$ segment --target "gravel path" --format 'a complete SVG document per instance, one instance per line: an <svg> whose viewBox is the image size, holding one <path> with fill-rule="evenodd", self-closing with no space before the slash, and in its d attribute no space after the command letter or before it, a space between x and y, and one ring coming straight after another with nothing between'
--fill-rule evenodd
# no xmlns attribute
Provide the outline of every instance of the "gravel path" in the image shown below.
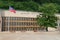
<svg viewBox="0 0 60 40"><path fill-rule="evenodd" d="M1 32L0 35L0 40L60 40L60 33L56 32L14 32L16 33L12 32L14 33L10 32Z"/></svg>

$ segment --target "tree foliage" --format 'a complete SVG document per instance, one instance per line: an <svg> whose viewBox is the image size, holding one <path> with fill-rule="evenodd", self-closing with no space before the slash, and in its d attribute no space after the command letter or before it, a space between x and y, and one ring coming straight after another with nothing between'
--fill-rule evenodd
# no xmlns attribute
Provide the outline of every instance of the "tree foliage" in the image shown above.
<svg viewBox="0 0 60 40"><path fill-rule="evenodd" d="M60 0L33 0L36 2L40 4L49 3L53 3L60 4Z"/></svg>
<svg viewBox="0 0 60 40"><path fill-rule="evenodd" d="M9 7L9 5L14 7L16 9L21 10L34 11L39 11L39 6L42 6L42 4L48 3L46 4L50 3L54 3L58 4L58 9L60 13L60 0L0 0L0 8L4 9L8 9Z"/></svg>
<svg viewBox="0 0 60 40"><path fill-rule="evenodd" d="M57 23L57 17L55 15L58 11L56 7L57 7L55 4L51 3L49 4L43 4L41 8L40 6L40 9L42 13L42 15L39 15L37 18L37 23L41 26L43 26L47 28L50 27L54 27L55 29L57 25L56 21Z"/></svg>
<svg viewBox="0 0 60 40"><path fill-rule="evenodd" d="M11 2L13 1L9 2L5 1L6 2L0 1L0 6L1 4L0 8L4 9L8 9L10 7L8 6L13 6L15 9L20 10L33 11L38 11L39 5L40 4L36 4L38 3L32 1L28 2Z"/></svg>

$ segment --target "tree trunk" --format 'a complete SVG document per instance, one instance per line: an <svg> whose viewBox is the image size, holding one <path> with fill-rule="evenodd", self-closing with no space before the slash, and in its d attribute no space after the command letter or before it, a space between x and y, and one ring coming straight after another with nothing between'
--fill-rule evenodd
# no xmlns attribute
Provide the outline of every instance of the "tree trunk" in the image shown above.
<svg viewBox="0 0 60 40"><path fill-rule="evenodd" d="M48 32L48 27L46 27L46 32Z"/></svg>

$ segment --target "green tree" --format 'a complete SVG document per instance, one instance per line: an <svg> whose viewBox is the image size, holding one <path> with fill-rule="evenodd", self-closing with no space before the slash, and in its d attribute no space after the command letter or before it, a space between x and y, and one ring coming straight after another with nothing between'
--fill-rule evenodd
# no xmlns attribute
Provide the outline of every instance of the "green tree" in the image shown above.
<svg viewBox="0 0 60 40"><path fill-rule="evenodd" d="M15 9L23 10L28 11L38 11L39 10L38 7L39 9L39 4L35 3L37 2L29 1L31 2L16 2L14 6Z"/></svg>
<svg viewBox="0 0 60 40"><path fill-rule="evenodd" d="M13 6L15 10L16 9L19 10L32 11L38 11L39 5L40 4L36 4L38 3L32 1L26 2L17 2L9 1L11 2L5 1L0 1L0 8L3 9L9 9L9 6Z"/></svg>
<svg viewBox="0 0 60 40"><path fill-rule="evenodd" d="M55 16L56 12L58 12L56 4L51 3L49 4L43 4L41 8L40 6L40 10L42 13L42 15L38 15L37 20L38 25L40 26L44 26L46 29L46 31L48 31L48 27L51 27L56 28L57 24L56 21L57 23L57 17Z"/></svg>
<svg viewBox="0 0 60 40"><path fill-rule="evenodd" d="M16 9L19 10L23 10L28 11L26 10L31 11L40 11L38 10L39 6L43 5L41 4L50 3L54 3L59 4L59 9L58 7L60 13L60 0L0 0L0 8L3 9L8 9L10 4L12 6Z"/></svg>
<svg viewBox="0 0 60 40"><path fill-rule="evenodd" d="M33 0L36 2L40 4L49 3L55 3L60 4L60 0Z"/></svg>

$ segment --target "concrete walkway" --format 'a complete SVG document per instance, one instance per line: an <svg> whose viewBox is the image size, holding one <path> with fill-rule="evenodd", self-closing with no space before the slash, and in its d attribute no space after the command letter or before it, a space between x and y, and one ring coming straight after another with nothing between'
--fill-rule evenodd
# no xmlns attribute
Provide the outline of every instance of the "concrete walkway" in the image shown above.
<svg viewBox="0 0 60 40"><path fill-rule="evenodd" d="M1 32L0 35L0 40L60 40L60 33L58 32L14 32L16 33L12 32Z"/></svg>

